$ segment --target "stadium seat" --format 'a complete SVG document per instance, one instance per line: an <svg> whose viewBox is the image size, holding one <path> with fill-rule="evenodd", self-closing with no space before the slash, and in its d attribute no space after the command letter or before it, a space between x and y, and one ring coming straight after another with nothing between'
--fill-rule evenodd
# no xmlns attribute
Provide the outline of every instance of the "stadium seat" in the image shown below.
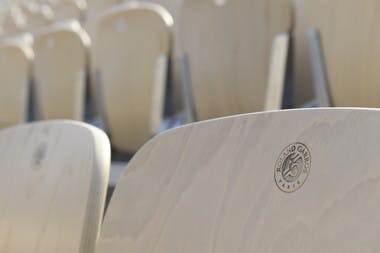
<svg viewBox="0 0 380 253"><path fill-rule="evenodd" d="M86 10L87 4L85 0L61 0L54 5L54 21L56 22L60 22L69 19L75 19L79 21L82 21L85 10Z"/></svg>
<svg viewBox="0 0 380 253"><path fill-rule="evenodd" d="M84 27L87 32L92 40L94 40L96 28L100 18L106 12L111 8L116 6L122 2L119 0L93 0L91 1L87 1L87 7L85 17ZM97 99L96 98L96 92L94 88L95 78L95 72L93 64L94 47L91 47L90 59L90 69L91 73L90 76L91 82L89 94L90 94L90 101L91 113L93 117L99 118L100 113Z"/></svg>
<svg viewBox="0 0 380 253"><path fill-rule="evenodd" d="M47 5L42 5L40 6L36 4L27 4L25 5L20 5L23 7L22 9L26 18L26 30L31 33L33 34L37 33L42 30L51 25L54 19L54 13L53 13L51 8Z"/></svg>
<svg viewBox="0 0 380 253"><path fill-rule="evenodd" d="M115 6L121 2L120 0L89 0L91 1L87 1L87 5L86 16L85 26L86 30L90 35L92 37L94 33L98 23L100 16L110 8L114 7Z"/></svg>
<svg viewBox="0 0 380 253"><path fill-rule="evenodd" d="M171 103L173 108L171 109L172 113L177 113L182 112L184 106L183 102L183 93L181 83L181 78L180 74L181 66L179 42L179 35L181 15L180 11L183 0L149 0L149 2L157 3L167 9L172 16L174 21L172 30L173 30L172 52L171 59L171 69L169 73L171 91L168 91L171 97L168 97L168 103ZM126 0L129 1L136 1L134 0ZM145 1L141 0L139 1Z"/></svg>
<svg viewBox="0 0 380 253"><path fill-rule="evenodd" d="M289 38L288 33L291 28L291 2L287 0L282 1L274 0L237 0L233 1L217 0L213 1L197 0L187 0L182 3L180 33L181 50L184 54L182 73L188 100L187 105L188 110L193 109L191 114L196 121L235 114L267 110L278 109L282 107Z"/></svg>
<svg viewBox="0 0 380 253"><path fill-rule="evenodd" d="M26 28L26 21L25 16L18 12L17 8L13 7L5 16L3 21L1 25L3 33L2 32L2 37L5 38L15 37L25 32Z"/></svg>
<svg viewBox="0 0 380 253"><path fill-rule="evenodd" d="M38 118L43 119L66 119L83 120L84 116L85 95L87 68L87 56L90 43L89 37L81 27L79 23L74 21L54 25L48 29L40 33L35 37L34 48L35 52L34 69L34 77L36 89L36 95Z"/></svg>
<svg viewBox="0 0 380 253"><path fill-rule="evenodd" d="M172 19L169 13L161 6L151 3L139 3L135 2L122 5L108 11L100 21L94 41L94 66L96 73L96 88L100 94L99 99L104 119L111 138L112 145L118 150L124 152L134 152L159 130L163 116L163 112L168 66L168 60L170 53Z"/></svg>
<svg viewBox="0 0 380 253"><path fill-rule="evenodd" d="M278 253L316 253L379 252L380 200L380 157L376 154L380 148L380 110L322 109L311 109L242 115L204 122L175 129L157 136L140 150L128 165L112 197L103 225L96 253L178 253L232 253Z"/></svg>
<svg viewBox="0 0 380 253"><path fill-rule="evenodd" d="M45 253L60 252L83 253L92 253L99 233L100 223L102 219L109 170L110 154L109 141L105 134L101 131L85 124L66 121L50 121L17 126L0 131L0 148L2 152L0 163L0 183L1 187L0 196L0 251L6 253L32 252Z"/></svg>
<svg viewBox="0 0 380 253"><path fill-rule="evenodd" d="M2 42L0 45L0 85L1 89L0 96L0 128L18 124L26 121L28 117L28 109L29 93L31 74L31 62L34 56L32 49L26 45L13 42Z"/></svg>
<svg viewBox="0 0 380 253"><path fill-rule="evenodd" d="M376 0L365 0L361 1L349 0L320 0L316 1L309 0L305 1L308 25L316 30L310 32L309 35L311 46L312 62L314 78L317 92L321 89L326 90L328 101L320 104L321 106L370 107L380 107L380 73L378 70L380 66L380 48L377 46L380 42L380 16L377 14L380 9L380 2ZM318 39L321 39L318 47Z"/></svg>

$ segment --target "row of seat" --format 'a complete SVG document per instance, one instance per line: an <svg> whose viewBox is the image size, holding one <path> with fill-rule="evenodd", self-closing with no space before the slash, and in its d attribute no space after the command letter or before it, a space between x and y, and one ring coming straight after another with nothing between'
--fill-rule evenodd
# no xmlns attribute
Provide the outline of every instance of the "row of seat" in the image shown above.
<svg viewBox="0 0 380 253"><path fill-rule="evenodd" d="M102 112L112 139L114 146L124 151L135 151L153 135L159 130L162 116L164 96L170 55L172 18L166 10L154 4L144 3L128 3L123 6L117 6L106 13L99 24L98 33L94 37L91 52L92 90L93 99L99 91L97 104L101 104L99 112ZM84 102L78 98L83 98L83 90L85 79L85 69L84 52L88 44L84 38L79 42L78 33L85 37L84 32L77 28L73 29L73 22L70 28L56 27L36 34L34 41L35 58L34 62L34 78L38 100L38 114L40 119L59 118L82 119ZM231 98L229 103L223 108L216 109L225 95L230 91L221 89L221 97L210 106L202 105L202 101L204 81L191 77L194 81L194 91L200 90L194 97L202 96L194 103L205 108L200 109L198 119L208 118L235 113L240 110L251 111L248 107L256 106L261 101L255 101L254 105L247 99L242 100L243 109L234 102L235 98ZM202 53L188 59L201 61ZM226 79L225 88L236 89L228 84L230 80ZM185 51L199 52L198 48L191 48ZM197 37L191 35L193 29L188 27L189 35L183 36ZM77 41L75 47L67 41L72 40ZM266 51L270 51L270 43L264 46ZM207 115L201 116L202 110L208 110ZM186 58L184 57L182 67L187 66ZM286 36L280 36L279 40L287 40ZM197 61L189 66L198 66ZM249 80L253 75L249 75L244 81ZM259 93L256 97L264 100ZM65 38L57 38L62 36L65 32ZM189 77L185 70L184 76ZM210 48L205 43L204 48ZM243 91L240 95L249 93ZM59 39L62 43L54 42ZM191 120L195 117L188 115ZM241 83L236 86L245 86ZM4 109L9 107L3 104ZM18 102L12 98L12 102ZM250 91L253 87L248 86ZM71 40L69 33L71 29ZM183 81L188 84L188 80ZM199 75L195 73L194 77Z"/></svg>
<svg viewBox="0 0 380 253"><path fill-rule="evenodd" d="M235 252L239 253L258 252L308 253L327 252L378 252L380 197L378 143L380 120L380 111L375 109L306 109L241 115L203 122L175 129L157 136L143 147L130 162L116 188L103 222L102 217L110 158L109 140L102 131L82 123L66 121L41 122L0 130L0 148L3 152L0 164L0 251L8 253L28 252L43 253L61 252L82 253L114 253L119 252L146 253Z"/></svg>
<svg viewBox="0 0 380 253"><path fill-rule="evenodd" d="M3 9L3 16L1 24L2 32L1 36L4 37L15 36L25 32L29 32L34 33L39 31L39 30L48 26L54 22L66 20L71 18L80 20L86 2L81 0L65 0L61 1L53 1L45 3L40 3L33 1L21 1L8 3Z"/></svg>
<svg viewBox="0 0 380 253"><path fill-rule="evenodd" d="M180 82L173 82L174 86L181 84L188 121L208 119L235 114L283 108L290 105L284 98L288 91L291 52L292 8L290 1L237 0L233 1L206 1L188 0L180 4L176 22L172 23L172 18L163 8L151 3L127 3L108 10L99 23L99 35L92 38L91 63L92 97L96 100L98 111L102 115L114 146L123 151L134 151L156 133L162 117L165 83L179 76ZM355 8L365 13L378 3L374 0L358 1L328 1L304 0L306 6L305 11L309 26L318 29L321 35L321 42L316 32L309 33L317 106L376 106L380 104L378 80L376 69L377 49L372 46L374 29L369 24L377 19L377 15L362 18L357 22L350 18L349 10ZM51 94L64 93L52 83L63 78L50 70L59 56L41 62L40 75L50 75L45 88L52 88ZM83 67L69 75L76 77L65 82L67 87L75 81L84 80ZM74 85L79 91L65 102L77 101L76 108L84 105L76 100L83 92L82 85ZM40 99L44 99L42 94L43 81L36 78L36 92ZM63 107L50 104L45 106L43 100L38 103L42 111ZM352 26L361 31L361 36L351 36ZM58 103L58 96L50 96L47 91L47 99ZM48 49L51 40L47 39L43 44ZM62 56L69 55L60 47ZM65 67L59 66L60 73L64 73ZM325 6L335 7L325 12Z"/></svg>
<svg viewBox="0 0 380 253"><path fill-rule="evenodd" d="M86 76L87 55L86 51L89 46L90 41L87 35L81 28L78 23L71 22L60 25L53 26L38 36L34 37L32 45L21 40L17 39L7 40L1 43L2 46L0 50L1 62L0 75L1 83L4 87L3 99L1 101L2 118L1 123L2 127L24 121L30 117L28 114L29 100L29 92L32 87L30 83L32 76L36 84L35 90L37 90L38 102L40 110L36 114L35 119L46 119L52 117L66 118L79 120L83 119L83 107Z"/></svg>
<svg viewBox="0 0 380 253"><path fill-rule="evenodd" d="M99 25L96 43L90 48L90 38L77 21L72 21L56 24L35 35L32 46L23 44L18 40L9 40L3 43L5 45L0 51L4 60L1 64L1 83L6 83L11 93L4 89L7 99L0 101L2 113L2 126L10 125L22 122L26 117L28 103L25 94L31 87L34 92L34 119L64 119L85 120L85 105L86 81L91 80L89 88L92 98L96 98L98 112L102 112L103 118L112 137L114 146L120 150L134 152L153 135L159 131L162 119L171 43L171 34L170 28L173 22L169 13L158 5L141 3L137 5L127 4L121 8L111 9ZM31 75L35 85L29 86L28 81ZM14 62L7 61L12 57ZM21 69L17 66L26 66Z"/></svg>
<svg viewBox="0 0 380 253"><path fill-rule="evenodd" d="M34 33L50 25L55 22L59 22L71 19L75 19L82 23L89 32L93 31L94 26L101 14L107 9L130 0L93 0L89 1L83 0L13 0L3 3L0 7L0 11L3 15L0 19L0 26L2 29L1 37L14 36L23 32L30 32Z"/></svg>

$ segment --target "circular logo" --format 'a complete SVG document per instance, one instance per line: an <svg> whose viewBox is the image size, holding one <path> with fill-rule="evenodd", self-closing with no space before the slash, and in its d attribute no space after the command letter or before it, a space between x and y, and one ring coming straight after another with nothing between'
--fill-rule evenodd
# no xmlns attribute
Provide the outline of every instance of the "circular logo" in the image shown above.
<svg viewBox="0 0 380 253"><path fill-rule="evenodd" d="M287 193L291 193L296 191L301 188L307 179L310 172L311 162L311 158L310 153L308 149L305 144L299 143L295 143L286 147L281 153L279 157L276 162L275 169L275 181L277 185L280 190Z"/></svg>

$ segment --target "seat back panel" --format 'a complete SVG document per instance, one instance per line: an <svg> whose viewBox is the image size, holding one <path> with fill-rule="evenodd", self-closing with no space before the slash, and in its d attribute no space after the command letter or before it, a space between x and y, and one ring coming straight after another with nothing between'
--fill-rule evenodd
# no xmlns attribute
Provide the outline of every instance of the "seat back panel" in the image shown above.
<svg viewBox="0 0 380 253"><path fill-rule="evenodd" d="M0 193L0 251L12 253L21 252L36 252L40 253L63 252L87 253L92 252L98 233L104 205L108 176L110 153L108 140L104 133L91 127L76 123L49 122L16 127L0 131L0 150L2 150L2 158L0 162L0 184L2 189Z"/></svg>
<svg viewBox="0 0 380 253"><path fill-rule="evenodd" d="M135 253L155 252L159 253L190 252L208 253L289 252L377 252L379 235L380 187L378 166L380 159L377 154L380 122L380 114L378 110L321 109L252 114L215 120L180 128L163 134L155 138L142 148L129 164L117 187L106 216L97 253L114 253L124 251Z"/></svg>
<svg viewBox="0 0 380 253"><path fill-rule="evenodd" d="M95 41L95 64L98 75L97 83L100 87L105 118L115 147L124 151L135 151L145 143L158 129L157 118L162 118L165 91L166 87L166 74L168 61L162 61L162 57L168 59L170 50L171 39L170 26L171 17L167 11L155 4L138 3L128 4L116 9L105 15L99 24ZM159 76L163 77L161 81L157 80ZM160 64L165 65L160 69Z"/></svg>
<svg viewBox="0 0 380 253"><path fill-rule="evenodd" d="M28 102L31 65L31 61L33 57L33 53L30 48L17 45L2 45L0 48L0 82L2 91L0 94L0 127L5 127L26 121L27 117L27 110Z"/></svg>
<svg viewBox="0 0 380 253"><path fill-rule="evenodd" d="M35 51L34 72L37 89L37 96L41 119L65 119L82 120L84 116L85 94L85 89L86 81L88 40L87 35L82 30L62 29L53 29L40 34L35 40L34 47Z"/></svg>

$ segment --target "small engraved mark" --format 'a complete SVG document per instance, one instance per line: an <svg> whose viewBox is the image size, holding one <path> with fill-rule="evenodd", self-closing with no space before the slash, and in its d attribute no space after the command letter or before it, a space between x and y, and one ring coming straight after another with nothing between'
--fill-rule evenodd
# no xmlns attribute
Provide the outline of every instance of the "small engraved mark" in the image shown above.
<svg viewBox="0 0 380 253"><path fill-rule="evenodd" d="M35 152L33 156L34 168L35 170L39 170L46 155L47 151L47 147L46 143L40 143Z"/></svg>
<svg viewBox="0 0 380 253"><path fill-rule="evenodd" d="M276 184L280 190L286 193L291 193L296 191L301 188L307 179L310 172L311 162L311 156L307 146L301 143L297 142L286 147L281 153L279 157L276 162L275 169L275 180Z"/></svg>

